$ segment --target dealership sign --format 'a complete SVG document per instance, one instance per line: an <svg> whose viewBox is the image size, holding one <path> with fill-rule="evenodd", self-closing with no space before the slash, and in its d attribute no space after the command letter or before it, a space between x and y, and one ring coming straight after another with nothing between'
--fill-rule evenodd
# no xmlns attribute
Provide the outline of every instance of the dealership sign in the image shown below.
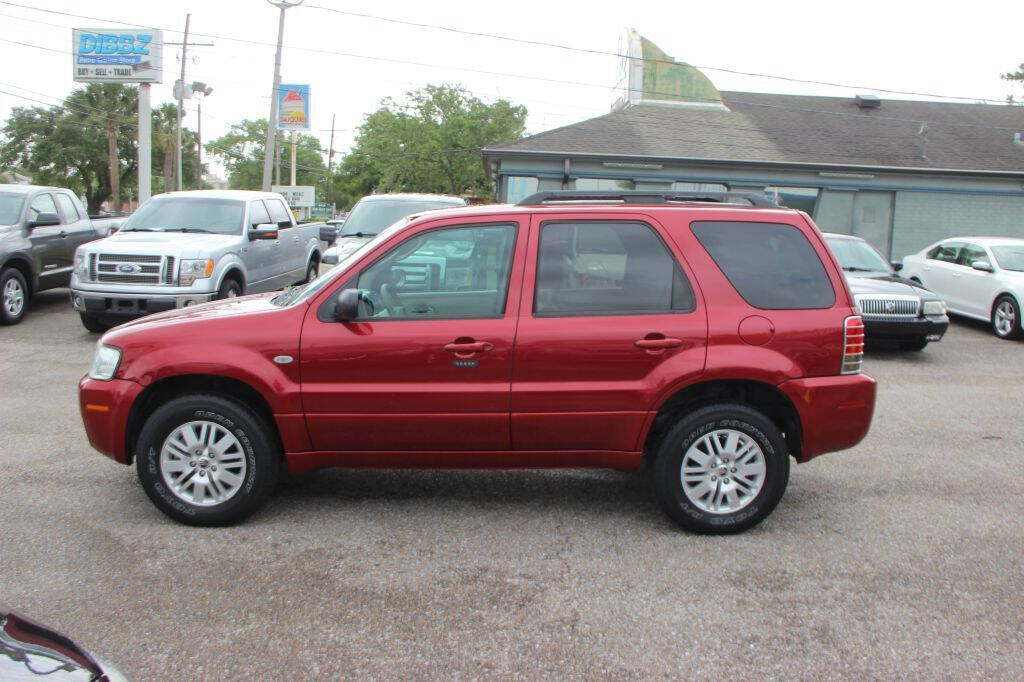
<svg viewBox="0 0 1024 682"><path fill-rule="evenodd" d="M278 129L285 130L310 130L310 86L306 84L280 84L278 91Z"/></svg>
<svg viewBox="0 0 1024 682"><path fill-rule="evenodd" d="M163 41L161 31L153 29L77 29L73 30L73 81L81 82L162 83L162 53Z"/></svg>
<svg viewBox="0 0 1024 682"><path fill-rule="evenodd" d="M313 208L315 201L315 188L312 186L286 186L274 185L271 191L281 194L291 208Z"/></svg>

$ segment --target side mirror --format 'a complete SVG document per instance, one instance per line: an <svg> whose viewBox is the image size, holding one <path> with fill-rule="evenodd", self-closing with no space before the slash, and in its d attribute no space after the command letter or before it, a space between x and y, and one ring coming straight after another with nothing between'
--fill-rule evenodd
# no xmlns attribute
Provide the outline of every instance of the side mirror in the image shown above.
<svg viewBox="0 0 1024 682"><path fill-rule="evenodd" d="M55 213L48 213L44 212L37 215L36 219L28 221L28 227L30 228L59 225L60 221L59 216Z"/></svg>
<svg viewBox="0 0 1024 682"><path fill-rule="evenodd" d="M250 241L261 240L274 240L278 238L279 234L277 224L271 223L266 223L253 226L249 229L248 236Z"/></svg>
<svg viewBox="0 0 1024 682"><path fill-rule="evenodd" d="M903 263L898 261L892 261L891 264L892 268L896 271L899 271L903 269Z"/></svg>
<svg viewBox="0 0 1024 682"><path fill-rule="evenodd" d="M338 294L335 305L335 316L338 321L345 323L359 318L359 304L362 297L359 289L344 289Z"/></svg>
<svg viewBox="0 0 1024 682"><path fill-rule="evenodd" d="M994 268L988 260L976 260L972 262L972 268L976 270L990 273L994 272Z"/></svg>
<svg viewBox="0 0 1024 682"><path fill-rule="evenodd" d="M113 220L108 223L108 234L113 234L119 231L123 227L127 220Z"/></svg>
<svg viewBox="0 0 1024 682"><path fill-rule="evenodd" d="M319 232L319 239L331 245L336 241L338 231L337 227L331 226L321 226Z"/></svg>

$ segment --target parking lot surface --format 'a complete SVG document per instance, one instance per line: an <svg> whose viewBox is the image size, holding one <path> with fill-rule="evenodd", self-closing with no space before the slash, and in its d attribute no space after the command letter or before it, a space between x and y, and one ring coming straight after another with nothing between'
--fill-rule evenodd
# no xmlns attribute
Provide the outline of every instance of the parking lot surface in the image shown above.
<svg viewBox="0 0 1024 682"><path fill-rule="evenodd" d="M921 352L869 351L865 368L880 381L873 431L859 447L793 467L788 493L768 521L741 536L709 537L683 534L658 510L644 475L601 471L427 472L327 471L294 479L247 523L227 529L193 529L172 523L149 504L132 469L107 460L89 447L78 416L76 382L87 369L96 339L82 329L62 289L37 296L22 325L0 328L0 604L54 627L117 665L134 679L224 679L562 677L1019 678L1024 667L1024 391L1021 387L1024 343L998 341L984 325L955 319L945 339Z"/></svg>

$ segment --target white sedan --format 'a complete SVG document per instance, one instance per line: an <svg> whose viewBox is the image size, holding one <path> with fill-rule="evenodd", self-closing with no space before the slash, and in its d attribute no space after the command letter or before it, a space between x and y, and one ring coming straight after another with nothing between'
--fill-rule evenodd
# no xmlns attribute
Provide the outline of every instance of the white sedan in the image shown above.
<svg viewBox="0 0 1024 682"><path fill-rule="evenodd" d="M1024 301L1024 239L987 237L962 237L944 240L904 258L901 275L922 284L945 300L949 312L990 322L995 334L1001 338L1019 338L1022 334L1021 301Z"/></svg>

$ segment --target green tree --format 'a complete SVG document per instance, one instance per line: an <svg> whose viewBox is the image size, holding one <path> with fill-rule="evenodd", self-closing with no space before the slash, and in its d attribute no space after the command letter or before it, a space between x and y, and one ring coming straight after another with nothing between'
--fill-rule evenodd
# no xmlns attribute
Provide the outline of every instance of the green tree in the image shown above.
<svg viewBox="0 0 1024 682"><path fill-rule="evenodd" d="M137 185L136 170L136 150L137 130L134 124L137 105L137 89L119 84L91 84L72 92L61 106L14 108L3 128L3 140L0 144L0 165L18 168L32 175L34 182L64 186L86 197L89 212L96 212L104 200L111 199L115 208L119 206L120 196L133 194Z"/></svg>
<svg viewBox="0 0 1024 682"><path fill-rule="evenodd" d="M177 143L176 126L176 103L164 103L154 109L152 119L152 194L175 190L176 163L175 152ZM195 131L187 129L183 126L182 135L183 157L182 161L183 171L183 190L199 188L198 147L198 137Z"/></svg>
<svg viewBox="0 0 1024 682"><path fill-rule="evenodd" d="M480 149L490 144L516 139L523 135L527 109L502 99L488 104L456 85L433 85L407 93L403 103L387 97L379 109L368 116L359 130L353 150L340 166L340 178L334 184L337 194L347 202L352 192L368 189L459 194L470 192L487 197L494 195L480 161Z"/></svg>
<svg viewBox="0 0 1024 682"><path fill-rule="evenodd" d="M1018 66L1018 70L1014 72L1008 72L1001 75L1002 79L1009 81L1020 83L1024 86L1024 63L1022 63ZM1012 104L1017 104L1019 103L1012 94L1007 96L1007 103Z"/></svg>
<svg viewBox="0 0 1024 682"><path fill-rule="evenodd" d="M205 145L206 153L219 157L227 170L229 186L234 189L261 189L267 121L262 119L246 119L231 126L229 132ZM323 155L318 139L314 136L298 133L296 137L296 184L301 185L313 185L322 191L322 184L326 174ZM279 132L276 143L283 146L281 152L281 179L283 184L287 184L290 177L290 159L289 138Z"/></svg>

